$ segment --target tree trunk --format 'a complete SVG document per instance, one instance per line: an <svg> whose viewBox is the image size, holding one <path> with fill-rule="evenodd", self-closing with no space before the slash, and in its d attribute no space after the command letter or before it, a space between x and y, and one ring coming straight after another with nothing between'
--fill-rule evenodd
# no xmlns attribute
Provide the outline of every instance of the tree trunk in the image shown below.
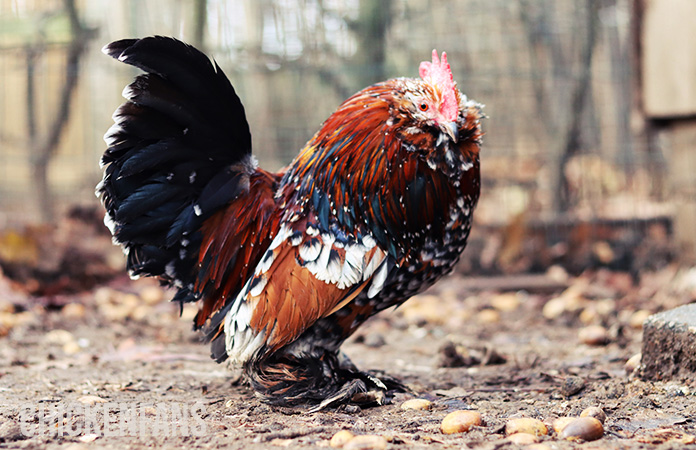
<svg viewBox="0 0 696 450"><path fill-rule="evenodd" d="M87 41L92 36L92 31L85 28L80 22L74 0L64 0L64 7L70 21L72 38L67 51L64 80L61 88L58 109L49 125L48 131L43 137L39 136L36 126L36 114L34 88L35 83L34 70L34 60L40 52L36 47L28 51L27 82L27 119L30 145L32 152L31 162L33 181L37 206L39 210L40 220L44 223L52 223L55 218L55 206L48 175L51 160L55 155L59 147L60 139L69 121L71 109L70 103L77 86L79 75L79 63L84 53Z"/></svg>

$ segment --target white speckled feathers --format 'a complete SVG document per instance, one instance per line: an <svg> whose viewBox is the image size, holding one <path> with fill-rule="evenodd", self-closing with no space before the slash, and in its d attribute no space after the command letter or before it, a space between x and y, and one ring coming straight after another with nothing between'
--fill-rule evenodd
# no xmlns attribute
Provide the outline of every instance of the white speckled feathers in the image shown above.
<svg viewBox="0 0 696 450"><path fill-rule="evenodd" d="M290 343L321 317L326 317L348 303L365 290L369 298L375 297L383 288L391 265L388 256L369 235L347 238L328 231L323 232L311 225L300 225L284 223L255 270L254 275L246 284L233 303L224 320L224 329L226 337L226 351L230 360L236 363L245 363L257 352L266 352Z"/></svg>

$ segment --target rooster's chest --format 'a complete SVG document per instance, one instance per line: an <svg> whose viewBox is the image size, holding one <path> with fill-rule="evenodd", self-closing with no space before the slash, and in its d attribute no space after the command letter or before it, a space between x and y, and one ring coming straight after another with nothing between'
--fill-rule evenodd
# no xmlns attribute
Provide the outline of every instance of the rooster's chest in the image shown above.
<svg viewBox="0 0 696 450"><path fill-rule="evenodd" d="M383 301L387 307L400 302L428 288L440 278L451 272L458 261L466 245L471 227L473 209L476 202L467 196L461 196L451 204L444 224L431 224L426 231L425 239L410 249L409 254L391 273L385 285Z"/></svg>

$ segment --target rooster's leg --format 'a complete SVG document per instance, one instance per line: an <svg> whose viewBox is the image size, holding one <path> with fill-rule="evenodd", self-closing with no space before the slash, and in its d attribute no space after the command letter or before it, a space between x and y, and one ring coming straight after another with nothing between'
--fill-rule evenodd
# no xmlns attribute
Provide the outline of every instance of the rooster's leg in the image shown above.
<svg viewBox="0 0 696 450"><path fill-rule="evenodd" d="M342 351L339 356L342 384L337 391L309 410L311 412L319 411L329 407L335 407L350 403L356 404L361 406L382 405L391 403L394 392L409 392L408 388L397 379L383 373L375 371L361 372Z"/></svg>
<svg viewBox="0 0 696 450"><path fill-rule="evenodd" d="M285 354L277 355L249 366L246 371L253 387L267 403L286 406L301 404L315 404L309 411L312 412L348 404L356 404L362 406L376 406L390 403L395 392L408 392L408 388L396 379L380 373L359 371L345 355L331 352L325 353L318 358L298 357Z"/></svg>

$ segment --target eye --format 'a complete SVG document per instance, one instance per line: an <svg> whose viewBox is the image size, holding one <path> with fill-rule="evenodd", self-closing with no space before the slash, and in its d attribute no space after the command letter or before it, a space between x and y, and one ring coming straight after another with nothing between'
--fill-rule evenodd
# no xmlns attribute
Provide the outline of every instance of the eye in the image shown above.
<svg viewBox="0 0 696 450"><path fill-rule="evenodd" d="M422 103L419 105L419 109L424 112L428 110L429 108L428 104L424 103Z"/></svg>

